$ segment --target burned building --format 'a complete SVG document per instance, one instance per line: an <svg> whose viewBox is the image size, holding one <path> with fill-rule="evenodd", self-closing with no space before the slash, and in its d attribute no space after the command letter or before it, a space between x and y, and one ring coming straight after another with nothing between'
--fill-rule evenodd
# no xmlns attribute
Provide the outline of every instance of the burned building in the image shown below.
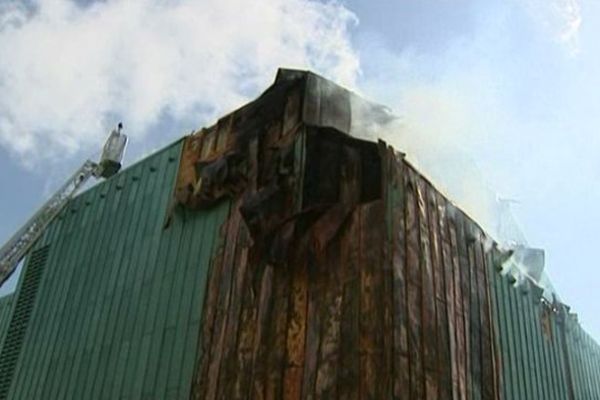
<svg viewBox="0 0 600 400"><path fill-rule="evenodd" d="M527 281L518 285L501 271L508 254L497 249L477 223L449 201L396 150L384 143L356 138L366 128L365 115L379 122L389 118L384 110L308 71L280 70L273 85L254 101L224 117L213 126L186 136L73 199L31 250L15 294L0 302L0 399L314 399L600 399L600 350L565 305L545 300L539 287Z"/></svg>

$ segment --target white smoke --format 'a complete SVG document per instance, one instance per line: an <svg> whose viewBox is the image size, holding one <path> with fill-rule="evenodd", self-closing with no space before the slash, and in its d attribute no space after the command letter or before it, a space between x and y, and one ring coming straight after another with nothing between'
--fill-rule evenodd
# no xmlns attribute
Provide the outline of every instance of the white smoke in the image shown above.
<svg viewBox="0 0 600 400"><path fill-rule="evenodd" d="M140 144L142 137L165 117L175 121L189 121L193 128L243 103L269 84L278 66L313 69L344 84L353 86L359 69L358 58L350 43L348 30L357 22L355 16L340 3L305 0L258 0L250 3L242 0L199 1L117 0L82 5L72 0L36 0L25 5L20 0L0 2L0 144L26 165L34 165L95 147L103 140L107 129L121 118L126 124L127 133Z"/></svg>
<svg viewBox="0 0 600 400"><path fill-rule="evenodd" d="M575 59L580 53L581 6L577 0L526 1L498 7L500 13L481 14L479 23L468 37L457 37L443 50L433 55L416 53L412 48L399 53L380 45L369 51L368 57L385 62L370 68L376 72L377 79L366 78L361 86L371 98L381 100L391 106L399 120L382 128L379 136L402 152L445 194L476 221L504 248L512 248L529 252L525 235L504 197L515 197L532 190L535 186L524 187L519 179L527 171L514 168L535 155L538 144L544 143L556 129L551 123L557 108L548 107L547 92L542 88L535 97L523 92L524 88L535 89L522 75L526 69L517 66L532 67L516 57L511 61L515 54L526 55L527 42L539 41L558 45L554 51L560 54L562 49L569 60ZM512 257L507 264L520 281L528 277L544 288L544 295L551 299L557 294L544 271L531 278L530 259ZM541 76L547 88L552 88L553 80L559 81L562 77L547 75L541 70L532 81ZM495 179L504 174L497 169L511 170L512 176L507 179ZM515 23L515 15L522 16L524 10L528 17ZM570 144L567 139L559 148L566 148ZM504 181L504 187L498 188L497 181ZM498 163L498 159L507 159L507 163ZM543 265L544 256L536 260ZM495 160L486 163L486 157ZM536 34L525 36L523 32Z"/></svg>
<svg viewBox="0 0 600 400"><path fill-rule="evenodd" d="M521 188L516 176L506 177L497 167L498 154L512 154L512 163L519 163L524 155L529 156L529 148L547 127L539 123L541 115L527 114L518 103L522 94L522 71L511 65L510 58L522 42L533 41L533 37L522 37L521 30L525 24L542 38L554 43L572 57L577 52L582 15L579 0L527 0L523 2L507 2L496 8L488 7L485 12L479 12L471 34L450 39L445 49L434 54L418 53L412 47L398 53L373 39L368 49L363 49L363 68L365 60L374 59L379 63L365 67L374 77L365 76L358 85L368 97L388 105L399 118L396 122L382 129L380 136L407 156L436 186L502 244L526 244L525 236L516 220L501 199L506 197L519 199ZM523 138L522 142L511 142L502 138L514 138L513 132L520 132ZM506 171L515 171L512 165L504 164ZM555 110L543 109L540 105L542 112L552 114ZM496 185L500 180L505 184L500 187ZM486 162L486 156L495 161ZM523 61L515 59L515 65Z"/></svg>
<svg viewBox="0 0 600 400"><path fill-rule="evenodd" d="M402 75L414 76L427 60L413 60L410 55L397 55L391 66L404 65L399 74L399 83L381 87L378 81L366 81L364 87L369 96L376 99L384 97L397 117L395 121L379 127L372 136L378 136L398 150L406 154L407 159L431 181L446 196L482 226L486 232L499 241L516 241L516 236L504 237L501 233L501 222L505 221L497 195L483 170L479 167L475 158L480 145L491 134L496 134L495 128L503 117L499 101L500 94L496 91L494 78L485 74L485 67L475 66L476 74L444 67L435 81L429 81L425 78L403 79ZM462 56L456 52L451 53L434 62L442 64L454 57ZM394 95L386 96L385 91L393 91ZM389 54L386 59L394 59ZM381 65L384 69L390 65Z"/></svg>

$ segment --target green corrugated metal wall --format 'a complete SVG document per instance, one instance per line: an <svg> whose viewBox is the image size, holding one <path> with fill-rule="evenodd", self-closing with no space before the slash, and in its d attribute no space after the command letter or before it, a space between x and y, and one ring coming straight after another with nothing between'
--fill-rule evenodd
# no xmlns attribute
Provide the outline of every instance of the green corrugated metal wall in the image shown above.
<svg viewBox="0 0 600 400"><path fill-rule="evenodd" d="M600 346L582 329L574 315L571 315L567 320L567 333L566 337L568 351L573 379L575 395L576 399L600 399Z"/></svg>
<svg viewBox="0 0 600 400"><path fill-rule="evenodd" d="M48 245L48 257L39 285L31 300L33 305L16 364L8 399L48 399L53 398L96 399L147 399L188 398L198 342L204 289L210 261L217 244L219 228L230 210L226 201L208 211L191 212L179 211L169 228L162 229L178 165L181 145L179 141L75 198L36 244L36 250ZM20 296L28 278L28 262L18 292Z"/></svg>
<svg viewBox="0 0 600 400"><path fill-rule="evenodd" d="M543 333L541 319L544 305L530 292L525 292L511 284L508 277L493 271L489 275L494 277L491 283L495 322L498 341L502 399L539 399L558 400L569 399L561 340L558 323L555 318L549 318L551 334Z"/></svg>
<svg viewBox="0 0 600 400"><path fill-rule="evenodd" d="M9 321L11 308L13 303L13 295L11 294L0 298L0 344L2 343Z"/></svg>
<svg viewBox="0 0 600 400"><path fill-rule="evenodd" d="M562 317L561 310L554 309L550 304L540 301L534 292L514 285L508 277L492 270L491 286L501 382L502 399L587 400L600 400L600 348L596 343L581 327L574 316Z"/></svg>
<svg viewBox="0 0 600 400"><path fill-rule="evenodd" d="M49 250L49 246L45 245L32 251L28 257L27 266L22 281L19 286L18 294L15 298L15 304L12 310L5 337L3 340L0 353L0 399L4 399L8 398L8 393L20 352L29 323L36 296L48 257Z"/></svg>

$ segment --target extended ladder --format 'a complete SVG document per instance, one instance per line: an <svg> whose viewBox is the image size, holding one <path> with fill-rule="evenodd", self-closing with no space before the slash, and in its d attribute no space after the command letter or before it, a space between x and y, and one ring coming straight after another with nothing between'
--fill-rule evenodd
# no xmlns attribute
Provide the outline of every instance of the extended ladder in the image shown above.
<svg viewBox="0 0 600 400"><path fill-rule="evenodd" d="M121 133L122 123L117 128L112 130L106 143L99 164L89 160L85 161L82 165L52 197L11 237L7 243L0 248L0 286L10 277L19 263L48 226L83 185L93 176L106 178L117 172L120 168L127 137Z"/></svg>
<svg viewBox="0 0 600 400"><path fill-rule="evenodd" d="M41 235L49 224L60 212L77 191L87 182L97 168L97 164L88 159L77 171L27 222L21 229L14 234L11 238L0 250L0 285L9 278L21 259L25 256L35 242Z"/></svg>

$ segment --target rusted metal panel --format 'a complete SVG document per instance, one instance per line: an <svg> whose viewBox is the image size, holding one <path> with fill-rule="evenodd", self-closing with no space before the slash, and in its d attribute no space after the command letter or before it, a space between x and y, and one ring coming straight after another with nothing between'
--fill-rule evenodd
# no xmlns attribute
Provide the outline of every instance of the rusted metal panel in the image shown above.
<svg viewBox="0 0 600 400"><path fill-rule="evenodd" d="M391 176L390 172L394 165L396 159L393 154L393 149L389 148L385 142L378 141L381 172L380 189L382 199L380 213L378 218L385 223L386 228L380 237L385 243L381 250L382 264L380 268L381 274L381 288L379 301L381 305L382 319L382 348L383 364L381 368L384 378L382 384L384 390L382 395L387 398L393 398L394 388L394 382L393 373L385 373L385 371L394 371L394 352L389 350L394 348L394 339L393 307L394 303L393 288L394 275L393 274L393 230L392 219L390 214L392 202L390 186Z"/></svg>
<svg viewBox="0 0 600 400"><path fill-rule="evenodd" d="M460 399L459 374L459 369L457 357L457 326L456 317L457 313L456 309L454 272L454 268L452 258L452 247L448 221L448 206L444 198L439 193L435 193L438 215L438 222L441 245L442 259L445 288L445 294L447 326L448 333L450 373L452 388L452 399Z"/></svg>
<svg viewBox="0 0 600 400"><path fill-rule="evenodd" d="M488 322L489 315L487 283L485 279L485 272L486 268L483 256L483 248L482 242L485 240L482 233L477 229L474 234L475 236L474 248L475 266L475 272L477 285L476 290L476 296L478 300L479 320L479 353L481 380L480 381L480 395L483 400L493 400L493 372L492 363L486 360L493 360L491 353L490 336L492 332Z"/></svg>
<svg viewBox="0 0 600 400"><path fill-rule="evenodd" d="M308 111L303 107L301 90L312 91L309 83L286 81L290 92L265 93L255 106L249 105L230 115L231 120L247 121L251 119L246 113L269 109L261 118L263 134L249 141L244 126L233 123L231 147L221 155L225 159L233 148L247 168L240 178L246 183L239 192L224 190L218 185L199 190L205 198L218 198L222 192L232 199L234 205L223 233L223 243L228 243L215 258L205 302L203 346L207 350L200 355L194 396L200 398L231 397L231 389L223 388L230 377L236 381L235 392L257 398L302 398L362 395L372 398L381 398L392 393L391 367L393 355L385 350L392 347L392 270L385 232L371 229L385 223L381 159L386 157L384 144L378 145L356 140L330 128L317 128L299 124ZM340 97L328 90L317 95L319 108L313 111L316 124L335 125L336 120L347 124L344 107L339 108ZM257 265L266 264L259 296L244 287L255 283L256 278L245 277L246 271L260 271ZM250 236L244 266L237 263L240 241L238 231ZM242 338L247 341L242 348L254 347L254 356L241 364L235 354ZM247 365L251 371L250 379L237 378L245 369L239 365ZM181 205L194 209L207 203L190 201ZM238 304L245 298L259 303L256 307ZM284 98L285 108L267 103ZM261 126L254 120L252 130L257 133ZM227 180L211 180L224 185ZM199 165L200 176L205 165ZM237 330L239 338L232 338ZM245 381L249 388L241 388Z"/></svg>
<svg viewBox="0 0 600 400"><path fill-rule="evenodd" d="M340 248L340 243L334 243L330 248L324 270L322 272L324 306L321 311L322 331L319 356L318 357L315 385L315 398L337 398L337 378L339 362L339 354L341 331L341 323L342 301L343 289L339 284L341 277L341 270L334 265L340 262L339 254Z"/></svg>
<svg viewBox="0 0 600 400"><path fill-rule="evenodd" d="M231 334L237 337L237 345L231 357L231 362L228 366L228 371L238 371L231 379L227 385L229 390L228 397L232 399L242 399L246 398L251 378L253 351L258 317L259 281L257 277L261 277L261 266L249 263L249 258L248 249L244 247L242 255L242 262L246 263L245 272L244 285L241 291L242 295L238 331Z"/></svg>
<svg viewBox="0 0 600 400"><path fill-rule="evenodd" d="M284 371L284 387L283 398L287 400L300 399L302 392L303 373L305 366L305 344L307 317L308 295L308 275L306 262L297 262L290 265L292 276L290 296L290 312L287 335L287 360Z"/></svg>
<svg viewBox="0 0 600 400"><path fill-rule="evenodd" d="M212 260L203 308L200 343L192 397L199 399L228 398L262 398L309 399L313 398L480 399L560 397L570 385L565 373L571 368L577 395L591 393L598 385L592 376L581 371L596 369L598 362L579 348L589 348L588 342L560 327L554 316L546 317L545 328L536 325L539 305L522 293L516 294L498 275L493 247L479 226L444 197L399 154L385 144L362 141L348 135L356 126L353 94L314 75L298 71L280 71L276 83L257 100L220 119L216 125L188 137L183 148L175 195L179 205L197 212L227 199L231 202L228 219L221 229L221 247ZM561 336L547 333L566 332Z"/></svg>
<svg viewBox="0 0 600 400"><path fill-rule="evenodd" d="M439 387L439 399L452 399L452 374L451 370L452 360L450 356L450 348L449 323L446 294L446 275L444 269L442 251L441 235L438 216L439 208L434 189L428 185L427 189L427 193L429 205L428 209L430 225L432 259L434 275L436 307L437 353L438 358L437 363Z"/></svg>
<svg viewBox="0 0 600 400"><path fill-rule="evenodd" d="M422 288L420 268L419 235L419 229L417 213L417 203L416 184L414 174L409 168L405 168L406 218L406 235L407 239L406 252L408 285L407 290L407 311L409 331L408 337L410 372L410 398L423 398L425 389L424 382L424 372L422 330Z"/></svg>
<svg viewBox="0 0 600 400"><path fill-rule="evenodd" d="M484 362L484 399L490 399L499 400L501 397L499 383L500 378L499 373L500 366L498 360L499 355L496 345L496 337L497 331L493 324L493 302L492 285L489 275L495 271L492 261L491 250L489 238L484 237L482 242L480 242L480 248L483 282L484 286L483 289L485 293L482 307L483 311L484 338L483 342L484 350L483 358ZM491 363L484 361L491 360Z"/></svg>
<svg viewBox="0 0 600 400"><path fill-rule="evenodd" d="M466 339L468 330L466 328L465 309L463 297L463 286L461 277L463 276L463 264L461 260L459 244L459 231L456 218L457 210L451 205L447 208L452 214L449 220L449 232L451 245L452 257L454 289L455 293L455 307L456 313L455 326L457 331L456 344L457 354L456 361L458 372L458 379L460 398L464 399L468 398L467 387L467 343Z"/></svg>
<svg viewBox="0 0 600 400"><path fill-rule="evenodd" d="M472 373L472 336L471 319L472 313L470 301L471 295L470 275L471 269L468 256L468 247L464 223L465 223L463 214L457 209L455 215L457 240L457 244L459 267L459 284L461 288L462 317L463 329L463 345L461 355L463 359L464 377L464 389L467 399L473 398L472 382L473 378Z"/></svg>
<svg viewBox="0 0 600 400"><path fill-rule="evenodd" d="M481 366L481 337L479 305L478 286L478 274L477 272L480 267L477 263L476 254L476 237L471 227L465 224L465 236L467 243L467 248L469 271L469 285L470 291L469 296L470 318L470 331L471 374L471 382L472 398L477 399L481 399L481 385L482 381Z"/></svg>
<svg viewBox="0 0 600 400"><path fill-rule="evenodd" d="M388 187L390 203L388 207L389 213L386 217L391 225L391 234L390 243L392 255L393 291L392 300L393 324L393 386L394 399L406 399L410 385L408 330L407 305L407 288L406 237L405 214L404 175L404 164L401 155L396 155L392 148L388 152Z"/></svg>
<svg viewBox="0 0 600 400"><path fill-rule="evenodd" d="M438 394L437 363L437 347L435 297L432 266L431 261L429 234L429 228L427 216L427 205L424 180L417 176L417 192L418 212L420 243L420 259L419 268L422 274L422 331L425 385L425 394L426 398L437 399Z"/></svg>
<svg viewBox="0 0 600 400"><path fill-rule="evenodd" d="M347 228L340 233L341 247L341 252L340 266L342 278L340 283L343 288L342 310L341 321L340 351L338 370L338 397L348 399L359 399L360 368L359 343L360 339L359 334L360 312L359 296L356 295L360 290L360 254L361 248L357 244L357 238L359 237L361 217L361 210L358 209L349 216Z"/></svg>
<svg viewBox="0 0 600 400"><path fill-rule="evenodd" d="M387 397L385 392L389 392L389 376L382 370L385 365L384 361L383 334L383 308L381 303L382 285L382 249L381 244L385 242L384 237L385 231L381 229L373 230L372 226L382 226L383 220L382 201L376 201L362 206L361 217L360 247L362 256L360 262L361 266L360 270L361 290L359 294L360 300L360 339L359 348L361 361L360 365L361 377L360 398L377 399Z"/></svg>
<svg viewBox="0 0 600 400"><path fill-rule="evenodd" d="M241 329L242 318L240 318L241 309L243 304L241 299L244 295L244 288L246 284L248 264L248 248L246 247L245 232L241 231L236 239L234 262L235 268L232 273L231 292L229 300L229 308L227 312L227 324L224 332L223 355L221 362L218 387L221 389L218 397L232 398L232 392L233 386L229 384L231 379L227 372L238 369L238 333Z"/></svg>
<svg viewBox="0 0 600 400"><path fill-rule="evenodd" d="M232 287L232 279L237 269L235 263L235 257L241 217L234 204L229 220L225 226L225 238L223 243L222 270L220 276L220 281L215 287L209 289L218 291L217 293L214 306L216 310L214 318L212 333L212 340L208 348L210 357L206 382L206 398L215 398L217 393L219 373L223 356L226 337L226 331L228 320L228 310L231 305Z"/></svg>
<svg viewBox="0 0 600 400"><path fill-rule="evenodd" d="M288 318L288 307L289 275L282 269L274 268L271 315L268 319L267 329L263 333L264 340L260 345L266 347L258 353L265 358L257 360L257 365L261 365L266 368L263 370L264 399L278 399L282 397L283 389L283 376L286 347L286 330Z"/></svg>
<svg viewBox="0 0 600 400"><path fill-rule="evenodd" d="M318 349L322 322L319 311L321 305L317 269L314 261L308 265L309 273L309 292L308 301L307 324L305 351L305 367L303 376L302 395L302 399L309 399L314 398L314 393L318 356Z"/></svg>

